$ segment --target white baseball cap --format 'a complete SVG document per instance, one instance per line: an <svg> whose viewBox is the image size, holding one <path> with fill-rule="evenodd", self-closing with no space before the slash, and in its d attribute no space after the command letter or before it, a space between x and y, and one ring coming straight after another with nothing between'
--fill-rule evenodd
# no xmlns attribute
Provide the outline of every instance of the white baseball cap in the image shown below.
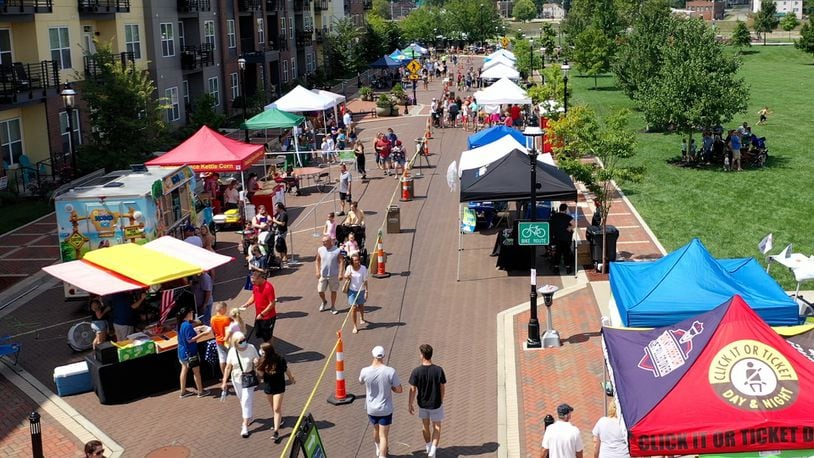
<svg viewBox="0 0 814 458"><path fill-rule="evenodd" d="M383 347L381 346L376 346L372 349L372 353L371 351L373 357L379 359L383 359L385 355L385 351Z"/></svg>

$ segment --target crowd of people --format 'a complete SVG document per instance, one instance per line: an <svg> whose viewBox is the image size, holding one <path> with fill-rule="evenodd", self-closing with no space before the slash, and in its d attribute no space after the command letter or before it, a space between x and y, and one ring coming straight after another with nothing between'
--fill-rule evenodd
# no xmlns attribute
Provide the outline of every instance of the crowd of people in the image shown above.
<svg viewBox="0 0 814 458"><path fill-rule="evenodd" d="M768 157L768 150L765 137L761 137L753 133L751 127L746 121L736 129L725 130L719 125L703 131L700 146L692 137L688 143L686 138L682 138L681 153L681 161L683 165L689 165L702 164L709 165L713 163L720 165L724 171L741 171L746 166L763 167ZM758 124L765 123L767 115L763 114Z"/></svg>

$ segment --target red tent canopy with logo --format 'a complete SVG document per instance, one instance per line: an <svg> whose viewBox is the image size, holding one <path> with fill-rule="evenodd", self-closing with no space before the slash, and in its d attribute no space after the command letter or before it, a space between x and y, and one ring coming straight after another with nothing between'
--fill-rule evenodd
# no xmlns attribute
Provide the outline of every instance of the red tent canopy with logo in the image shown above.
<svg viewBox="0 0 814 458"><path fill-rule="evenodd" d="M263 158L264 152L264 145L256 145L234 140L222 135L206 126L202 128L180 145L168 152L146 163L150 166L176 166L189 165L195 172L229 172L246 170L255 162Z"/></svg>
<svg viewBox="0 0 814 458"><path fill-rule="evenodd" d="M814 364L774 331L737 295L727 302L708 312L669 326L645 331L608 328L603 329L603 340L622 416L629 432L629 448L632 456L714 454L814 448Z"/></svg>

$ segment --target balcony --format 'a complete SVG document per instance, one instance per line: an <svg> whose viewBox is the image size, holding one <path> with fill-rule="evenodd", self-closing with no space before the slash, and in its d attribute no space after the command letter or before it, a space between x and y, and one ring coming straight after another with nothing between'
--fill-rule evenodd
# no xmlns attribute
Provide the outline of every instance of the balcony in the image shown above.
<svg viewBox="0 0 814 458"><path fill-rule="evenodd" d="M98 14L105 14L126 13L130 12L130 0L78 0L78 9L79 13Z"/></svg>
<svg viewBox="0 0 814 458"><path fill-rule="evenodd" d="M58 93L60 84L58 63L54 61L43 61L36 63L29 63L15 62L10 65L0 66L0 105L9 105L24 104L54 95Z"/></svg>
<svg viewBox="0 0 814 458"><path fill-rule="evenodd" d="M315 14L321 14L322 11L327 11L329 8L329 2L326 0L315 0L314 4L314 8Z"/></svg>
<svg viewBox="0 0 814 458"><path fill-rule="evenodd" d="M278 1L276 0L266 0L266 11L270 13L277 10L278 8ZM283 0L281 5L279 6L284 6L284 4L285 0Z"/></svg>
<svg viewBox="0 0 814 458"><path fill-rule="evenodd" d="M303 12L310 4L310 0L294 0L293 3L293 8L295 12Z"/></svg>
<svg viewBox="0 0 814 458"><path fill-rule="evenodd" d="M296 38L296 47L311 46L313 43L313 32L297 32L295 36Z"/></svg>
<svg viewBox="0 0 814 458"><path fill-rule="evenodd" d="M130 52L124 52L117 54L106 54L104 55L96 54L84 57L84 63L85 79L94 79L100 77L106 66L113 64L116 62L120 62L123 67L129 66L133 69L135 69L135 62L134 53Z"/></svg>
<svg viewBox="0 0 814 458"><path fill-rule="evenodd" d="M315 41L316 43L320 43L324 42L325 36L327 34L319 30L315 32Z"/></svg>
<svg viewBox="0 0 814 458"><path fill-rule="evenodd" d="M185 46L180 54L182 70L194 71L204 69L202 68L214 65L214 50L212 44L205 43L200 46Z"/></svg>
<svg viewBox="0 0 814 458"><path fill-rule="evenodd" d="M373 0L364 0L363 3L363 9L366 10L371 10L373 6L372 1Z"/></svg>
<svg viewBox="0 0 814 458"><path fill-rule="evenodd" d="M241 13L253 13L262 10L262 0L239 0L238 5L238 11Z"/></svg>
<svg viewBox="0 0 814 458"><path fill-rule="evenodd" d="M38 13L51 13L53 10L53 0L7 0L0 5L0 15L28 15Z"/></svg>
<svg viewBox="0 0 814 458"><path fill-rule="evenodd" d="M272 48L278 50L278 51L283 50L288 50L288 40L287 35L283 34L278 36L276 41L273 43Z"/></svg>
<svg viewBox="0 0 814 458"><path fill-rule="evenodd" d="M193 13L211 11L211 4L210 0L178 0L177 5L177 9L179 13Z"/></svg>

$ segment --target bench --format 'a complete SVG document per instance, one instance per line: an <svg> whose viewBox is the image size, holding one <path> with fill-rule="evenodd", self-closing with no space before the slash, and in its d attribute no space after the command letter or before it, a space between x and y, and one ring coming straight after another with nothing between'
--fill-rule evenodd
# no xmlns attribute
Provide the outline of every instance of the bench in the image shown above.
<svg viewBox="0 0 814 458"><path fill-rule="evenodd" d="M374 110L364 111L356 111L351 113L351 117L353 121L358 121L358 120L363 118L368 115L370 115L373 117L377 117L375 109Z"/></svg>

